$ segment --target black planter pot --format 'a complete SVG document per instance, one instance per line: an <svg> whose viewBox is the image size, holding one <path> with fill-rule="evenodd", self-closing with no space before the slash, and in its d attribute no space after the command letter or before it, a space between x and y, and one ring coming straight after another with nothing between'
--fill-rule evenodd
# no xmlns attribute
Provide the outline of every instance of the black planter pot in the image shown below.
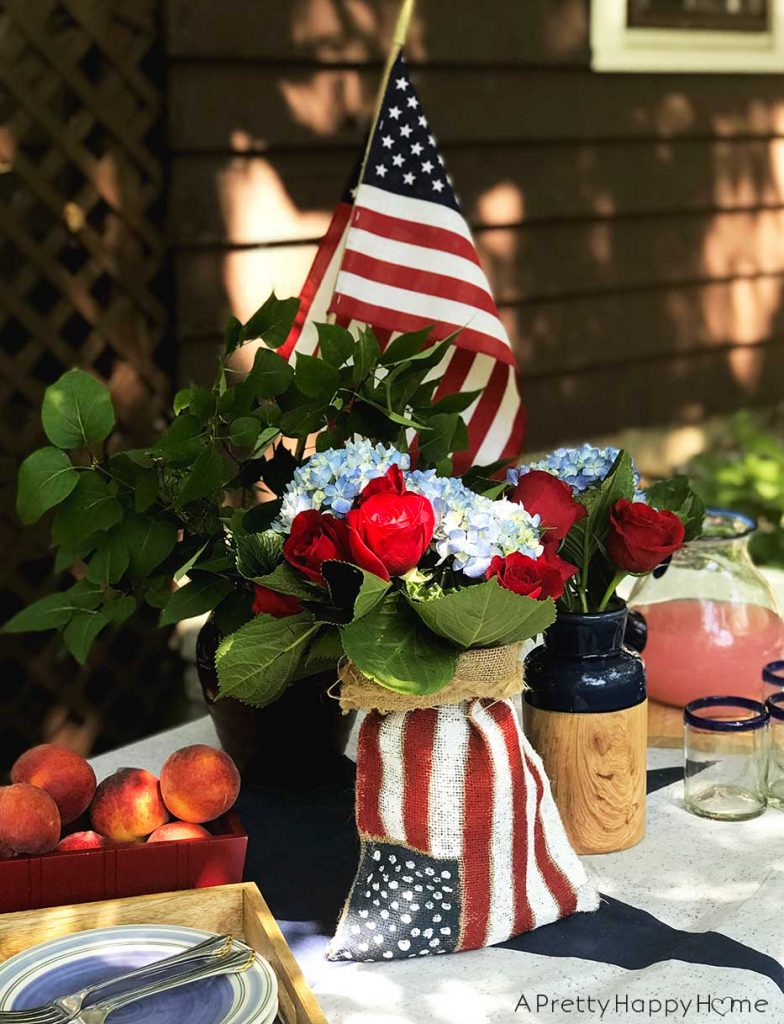
<svg viewBox="0 0 784 1024"><path fill-rule="evenodd" d="M213 621L208 621L199 633L196 649L198 675L208 709L223 747L235 761L246 783L282 789L316 788L332 781L347 779L351 774L351 765L344 756L355 714L343 715L336 698L328 693L338 677L335 669L305 678L289 686L276 701L264 708L255 708L229 697L220 699L214 657L221 637Z"/></svg>
<svg viewBox="0 0 784 1024"><path fill-rule="evenodd" d="M633 707L645 700L646 690L644 666L639 653L645 645L645 622L640 614L629 615L624 606L607 612L589 614L560 612L555 622L547 631L544 645L531 652L526 661L526 703L543 710L577 713L610 712Z"/></svg>

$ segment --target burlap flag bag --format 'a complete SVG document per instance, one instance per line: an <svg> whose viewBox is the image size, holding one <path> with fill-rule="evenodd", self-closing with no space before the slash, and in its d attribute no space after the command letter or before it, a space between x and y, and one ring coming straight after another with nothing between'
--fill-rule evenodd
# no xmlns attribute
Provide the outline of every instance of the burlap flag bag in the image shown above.
<svg viewBox="0 0 784 1024"><path fill-rule="evenodd" d="M511 701L481 692L521 689L517 645L462 655L455 681L438 695L443 705L391 711L389 705L410 699L380 689L350 667L343 672L343 704L348 707L379 705L363 721L358 742L356 814L362 849L357 874L327 954L330 960L388 960L473 949L499 942L578 911L591 911L598 908L598 894L568 842L540 761L522 732ZM488 658L499 671L489 679ZM469 689L476 695L459 700Z"/></svg>

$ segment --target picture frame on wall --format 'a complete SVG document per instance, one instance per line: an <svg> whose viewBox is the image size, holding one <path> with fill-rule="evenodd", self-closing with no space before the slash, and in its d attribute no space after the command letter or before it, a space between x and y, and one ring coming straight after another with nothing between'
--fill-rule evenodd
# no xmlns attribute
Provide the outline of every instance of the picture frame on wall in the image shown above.
<svg viewBox="0 0 784 1024"><path fill-rule="evenodd" d="M784 0L591 0L591 45L593 70L603 72L649 72L766 73L784 72Z"/></svg>

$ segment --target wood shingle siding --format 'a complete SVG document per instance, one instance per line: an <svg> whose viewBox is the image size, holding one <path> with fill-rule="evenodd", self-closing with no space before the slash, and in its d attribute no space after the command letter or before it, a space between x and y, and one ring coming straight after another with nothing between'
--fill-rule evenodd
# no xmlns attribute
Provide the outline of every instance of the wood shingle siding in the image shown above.
<svg viewBox="0 0 784 1024"><path fill-rule="evenodd" d="M479 14L473 0L420 0L408 50L419 91L468 216L524 374L531 447L624 427L676 423L779 399L784 382L784 243L784 76L702 75L599 75L589 71L586 0L488 0ZM297 290L361 146L362 131L371 110L397 5L379 0L222 1L219 13L212 0L167 0L171 174L169 203L183 371L198 373L209 359L229 309L246 316L274 284L281 294Z"/></svg>

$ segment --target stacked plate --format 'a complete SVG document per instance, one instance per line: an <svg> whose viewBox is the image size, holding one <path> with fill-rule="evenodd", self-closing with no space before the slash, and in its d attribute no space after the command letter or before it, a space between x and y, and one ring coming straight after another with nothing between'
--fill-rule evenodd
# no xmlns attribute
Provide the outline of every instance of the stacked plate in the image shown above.
<svg viewBox="0 0 784 1024"><path fill-rule="evenodd" d="M0 965L0 1010L27 1009L43 1005L58 997L76 992L87 986L176 954L210 937L211 933L184 927L164 925L130 925L99 929L73 934L31 948ZM210 978L155 995L111 1013L107 1024L191 1024L273 1024L278 1010L278 980L267 962L258 955L253 965L244 973Z"/></svg>

